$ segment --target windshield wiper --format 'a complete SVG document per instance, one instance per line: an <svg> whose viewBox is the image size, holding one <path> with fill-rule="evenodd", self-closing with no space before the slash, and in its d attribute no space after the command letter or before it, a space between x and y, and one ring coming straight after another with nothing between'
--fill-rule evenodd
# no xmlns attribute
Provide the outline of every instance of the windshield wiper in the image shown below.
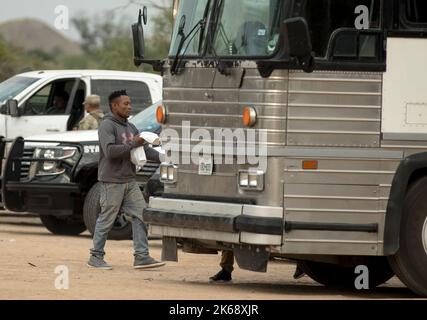
<svg viewBox="0 0 427 320"><path fill-rule="evenodd" d="M184 55L188 48L188 45L184 52L181 53L182 49L182 48L189 37L194 36L190 39L193 39L194 37L201 28L202 24L206 23L205 19L203 19L199 20L191 31L186 35L184 34L185 20L185 15L180 18L184 21L180 23L180 27L178 33L181 37L175 57L172 64L171 73L175 75L180 61L180 57L184 56ZM190 45L191 41L189 41Z"/></svg>
<svg viewBox="0 0 427 320"><path fill-rule="evenodd" d="M184 29L186 20L186 16L184 14L181 19L178 33L181 37L177 52L175 57L171 68L171 72L173 75L177 73L177 70L183 58L196 34L201 31L199 42L199 46L198 50L200 53L205 29L207 23L207 19L212 0L208 0L205 7L204 11L203 18L197 22L197 23L190 32L186 36L184 33ZM183 46L187 40L191 35L191 38L185 50L181 53Z"/></svg>
<svg viewBox="0 0 427 320"><path fill-rule="evenodd" d="M183 57L188 49L188 48L198 31L206 24L206 20L205 19L201 19L193 28L187 35L184 34L183 29L179 31L179 36L180 34L181 38L178 48L178 50L174 59L171 69L171 74L174 75L177 73L177 69L181 62ZM192 36L187 46L183 52L181 53L183 46L187 40L190 36Z"/></svg>
<svg viewBox="0 0 427 320"><path fill-rule="evenodd" d="M222 60L218 55L214 47L214 38L213 34L216 33L211 30L210 34L211 34L208 45L209 51L213 56L214 60L214 65L220 74L227 76L231 76L231 72L227 69L230 67L230 63ZM214 24L218 30L220 36L225 43L229 50L232 50L230 41L227 35L221 22L219 22L219 16L223 5L223 1L221 0L217 4L216 9L213 14L213 18Z"/></svg>
<svg viewBox="0 0 427 320"><path fill-rule="evenodd" d="M199 45L198 52L200 53L202 48L203 40L205 32L205 29L208 17L210 6L211 8L211 1L213 0L208 0L208 1L205 8L203 16L203 19L205 19L205 24L201 26L200 32Z"/></svg>

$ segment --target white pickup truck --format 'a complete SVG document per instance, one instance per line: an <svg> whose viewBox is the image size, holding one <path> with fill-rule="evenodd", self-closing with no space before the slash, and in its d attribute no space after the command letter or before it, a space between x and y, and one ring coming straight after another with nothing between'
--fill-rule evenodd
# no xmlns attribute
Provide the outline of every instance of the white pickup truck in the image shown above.
<svg viewBox="0 0 427 320"><path fill-rule="evenodd" d="M0 83L0 136L12 139L19 136L26 137L48 133L70 131L86 115L82 104L86 96L96 94L101 96L102 107L105 112L109 112L108 101L108 95L113 91L126 89L133 102L134 115L138 113L162 98L162 78L157 75L147 73L98 70L58 70L54 71L37 71L20 74ZM56 95L65 93L67 99L66 103L62 109L51 112Z"/></svg>

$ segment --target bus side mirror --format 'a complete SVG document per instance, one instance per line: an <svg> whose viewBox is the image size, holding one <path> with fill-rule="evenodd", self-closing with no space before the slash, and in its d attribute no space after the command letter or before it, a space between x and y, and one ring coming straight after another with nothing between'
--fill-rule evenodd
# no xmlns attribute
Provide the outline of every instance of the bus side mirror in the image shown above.
<svg viewBox="0 0 427 320"><path fill-rule="evenodd" d="M143 11L139 10L138 22L132 25L132 30L134 50L134 62L136 66L140 66L142 63L144 59L145 55L145 44L143 26L142 24L143 20L145 25L147 21L147 7L144 7Z"/></svg>
<svg viewBox="0 0 427 320"><path fill-rule="evenodd" d="M6 114L11 116L14 117L19 117L20 115L19 109L18 106L18 101L13 99L11 99L6 102Z"/></svg>
<svg viewBox="0 0 427 320"><path fill-rule="evenodd" d="M283 24L284 31L284 35L288 43L289 51L290 56L296 58L302 68L306 72L312 72L314 69L314 57L312 51L312 44L310 35L308 25L305 19L301 17L296 17L294 18L286 19Z"/></svg>

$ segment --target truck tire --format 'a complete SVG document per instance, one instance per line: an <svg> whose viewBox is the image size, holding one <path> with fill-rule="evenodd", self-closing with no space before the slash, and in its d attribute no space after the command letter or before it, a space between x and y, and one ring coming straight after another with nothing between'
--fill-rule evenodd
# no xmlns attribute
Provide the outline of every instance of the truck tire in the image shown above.
<svg viewBox="0 0 427 320"><path fill-rule="evenodd" d="M403 214L400 227L400 244L398 252L393 256L388 257L391 266L398 277L409 289L422 296L427 296L427 274L426 270L427 262L427 176L419 180L411 187L406 196L403 208Z"/></svg>
<svg viewBox="0 0 427 320"><path fill-rule="evenodd" d="M80 234L86 230L86 227L83 222L74 220L70 218L59 218L54 216L40 215L40 219L43 225L52 233L58 235L66 235L75 236Z"/></svg>
<svg viewBox="0 0 427 320"><path fill-rule="evenodd" d="M355 281L358 275L355 271L356 266L349 267L319 262L309 261L299 261L298 266L311 278L317 282L326 286L346 288L349 289L355 289ZM386 282L394 276L394 273L390 267L385 256L371 259L372 262L363 264L368 267L369 273L369 289L372 289Z"/></svg>
<svg viewBox="0 0 427 320"><path fill-rule="evenodd" d="M84 223L91 234L93 236L95 229L97 219L101 211L100 200L100 189L101 183L99 182L92 187L86 196L83 208L83 217ZM132 224L128 221L126 221L123 214L119 214L118 218L117 218L112 230L109 232L108 239L113 240L127 240L132 239Z"/></svg>

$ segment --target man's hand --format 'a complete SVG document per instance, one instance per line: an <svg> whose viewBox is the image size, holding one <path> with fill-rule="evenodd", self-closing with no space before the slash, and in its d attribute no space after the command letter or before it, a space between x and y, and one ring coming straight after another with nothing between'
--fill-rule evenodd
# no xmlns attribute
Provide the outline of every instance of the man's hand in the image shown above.
<svg viewBox="0 0 427 320"><path fill-rule="evenodd" d="M144 145L145 141L144 139L139 136L135 136L133 140L136 144L138 147L139 145L139 147Z"/></svg>

